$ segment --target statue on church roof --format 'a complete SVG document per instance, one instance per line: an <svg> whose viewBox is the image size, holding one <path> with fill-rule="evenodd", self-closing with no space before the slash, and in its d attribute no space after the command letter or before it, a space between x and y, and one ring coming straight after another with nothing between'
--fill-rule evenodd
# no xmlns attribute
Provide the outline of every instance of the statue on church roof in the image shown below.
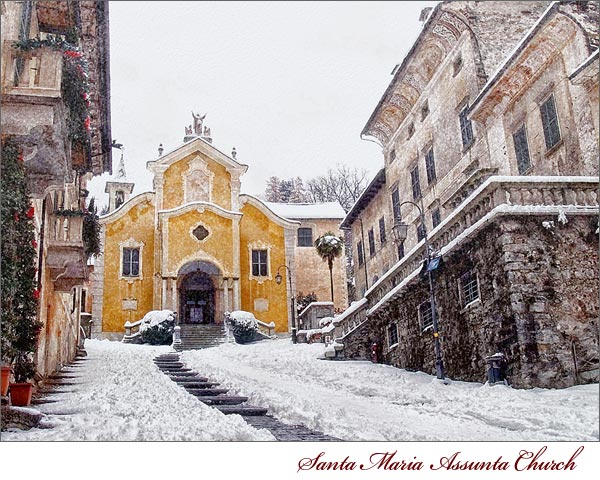
<svg viewBox="0 0 600 480"><path fill-rule="evenodd" d="M192 125L189 125L189 127L185 127L185 135L187 136L192 135L193 132Z"/></svg>
<svg viewBox="0 0 600 480"><path fill-rule="evenodd" d="M126 180L126 173L125 169L123 151L124 151L124 147L122 147L121 151L121 155L119 165L117 170L116 179L117 180Z"/></svg>
<svg viewBox="0 0 600 480"><path fill-rule="evenodd" d="M202 116L199 115L201 114L195 114L192 110L192 114L194 121L194 133L197 135L202 135L203 131L203 121L206 116L206 113Z"/></svg>

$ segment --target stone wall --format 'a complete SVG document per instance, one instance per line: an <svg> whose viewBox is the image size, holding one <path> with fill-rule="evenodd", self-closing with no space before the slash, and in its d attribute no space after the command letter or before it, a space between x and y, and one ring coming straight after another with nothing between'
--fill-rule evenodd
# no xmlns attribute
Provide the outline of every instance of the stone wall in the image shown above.
<svg viewBox="0 0 600 480"><path fill-rule="evenodd" d="M484 382L486 378L486 357L500 351L508 357L510 383L517 387L563 387L598 379L598 236L594 233L598 218L588 216L568 217L566 224L559 223L555 216L506 217L491 224L470 241L444 259L444 265L437 275L435 289L443 354L447 376L455 380ZM429 298L428 283L424 280L414 280L400 297L391 302L346 338L342 339L345 358L369 358L371 343L376 342L382 344L384 361L397 367L435 373L433 336L431 331L421 332L418 315L418 306ZM479 280L480 298L466 306L460 301L459 276L468 271L475 271ZM389 347L388 324L398 324L398 345Z"/></svg>

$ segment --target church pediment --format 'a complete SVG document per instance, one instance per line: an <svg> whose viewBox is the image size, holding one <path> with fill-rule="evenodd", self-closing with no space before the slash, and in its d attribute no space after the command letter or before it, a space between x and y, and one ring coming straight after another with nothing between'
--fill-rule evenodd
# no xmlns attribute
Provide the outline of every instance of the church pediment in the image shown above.
<svg viewBox="0 0 600 480"><path fill-rule="evenodd" d="M161 156L155 160L147 162L147 168L154 174L163 172L175 163L187 157L201 155L210 159L221 165L230 173L234 173L238 176L246 172L249 165L241 164L231 157L225 154L201 138L198 137L183 144L171 151Z"/></svg>

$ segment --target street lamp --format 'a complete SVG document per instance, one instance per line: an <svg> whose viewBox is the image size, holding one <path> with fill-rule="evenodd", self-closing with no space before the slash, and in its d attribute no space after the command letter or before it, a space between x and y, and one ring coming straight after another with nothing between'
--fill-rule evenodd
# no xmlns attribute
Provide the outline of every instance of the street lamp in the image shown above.
<svg viewBox="0 0 600 480"><path fill-rule="evenodd" d="M280 268L285 268L288 273L288 279L290 291L291 301L291 315L292 325L291 329L292 343L295 344L297 343L296 315L295 299L292 286L291 273L290 269L286 265L282 265L278 267L276 277L275 275L275 280L278 285L280 285L282 281L282 276L280 273Z"/></svg>
<svg viewBox="0 0 600 480"><path fill-rule="evenodd" d="M416 207L419 212L420 221L425 242L426 260L425 268L428 275L430 300L430 304L432 315L435 355L435 362L437 378L444 380L445 376L444 368L439 337L437 313L435 303L433 271L437 268L437 262L432 263L432 254L428 240L428 236L425 225L425 220L422 208L414 202L410 201L406 201L399 204L398 211L403 204L410 204ZM398 215L395 219L392 229L392 233L395 242L400 243L406 239L408 231L408 225L403 223Z"/></svg>

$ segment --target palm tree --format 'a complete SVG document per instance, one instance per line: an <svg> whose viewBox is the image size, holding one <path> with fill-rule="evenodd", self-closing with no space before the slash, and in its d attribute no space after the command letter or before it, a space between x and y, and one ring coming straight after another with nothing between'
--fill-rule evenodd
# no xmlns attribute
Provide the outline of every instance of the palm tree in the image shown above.
<svg viewBox="0 0 600 480"><path fill-rule="evenodd" d="M344 244L343 239L337 236L333 232L328 231L315 240L314 244L318 254L324 261L327 260L330 274L331 297L331 301L334 302L333 277L332 271L334 259L342 254Z"/></svg>

